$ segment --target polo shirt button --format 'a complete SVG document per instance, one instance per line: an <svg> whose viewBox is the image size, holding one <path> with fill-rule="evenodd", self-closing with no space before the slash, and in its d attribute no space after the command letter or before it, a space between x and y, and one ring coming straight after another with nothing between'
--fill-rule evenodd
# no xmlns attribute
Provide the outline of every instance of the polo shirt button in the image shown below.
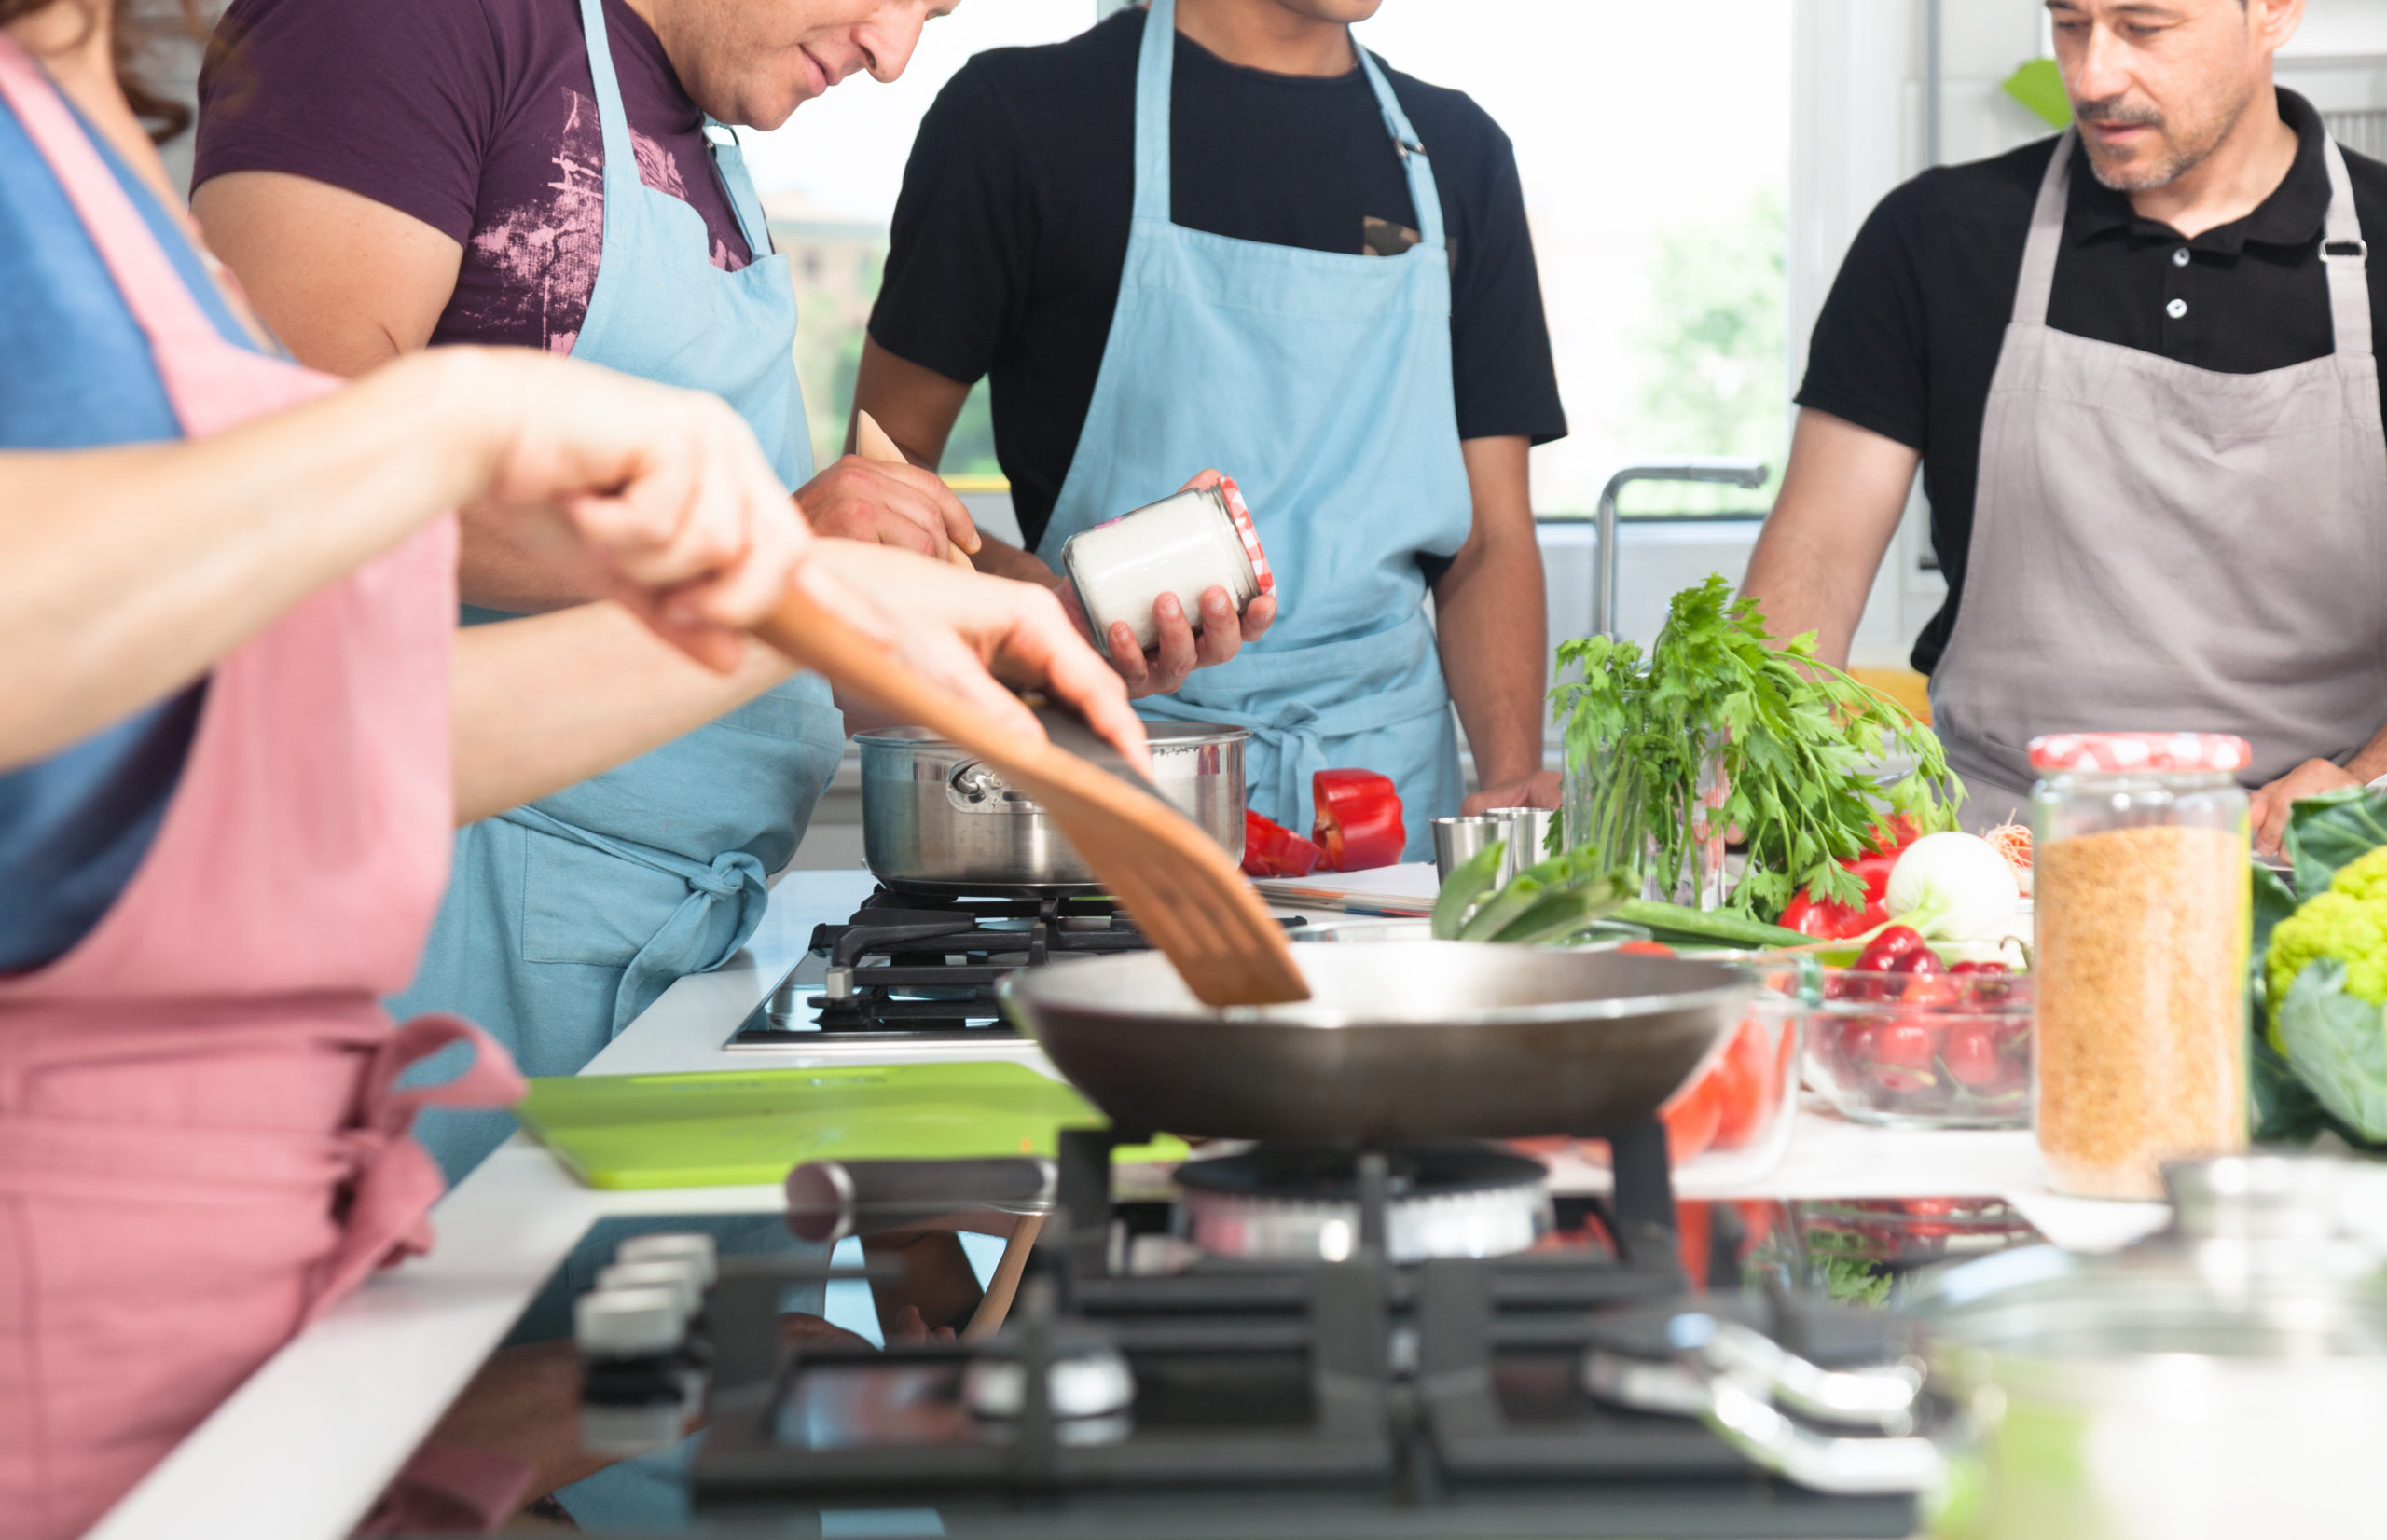
<svg viewBox="0 0 2387 1540"><path fill-rule="evenodd" d="M2191 254L2189 249L2183 247L2175 250L2172 259L2175 267L2185 267L2190 264Z"/></svg>
<svg viewBox="0 0 2387 1540"><path fill-rule="evenodd" d="M2187 305L2184 299L2173 298L2165 306L2165 312L2171 319L2177 320L2183 318L2187 313Z"/></svg>

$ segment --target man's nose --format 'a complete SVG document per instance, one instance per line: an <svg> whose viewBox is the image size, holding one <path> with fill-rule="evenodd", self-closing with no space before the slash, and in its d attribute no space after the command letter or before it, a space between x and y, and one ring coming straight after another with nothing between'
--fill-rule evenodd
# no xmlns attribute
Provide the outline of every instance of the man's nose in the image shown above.
<svg viewBox="0 0 2387 1540"><path fill-rule="evenodd" d="M2074 64L2071 77L2067 83L2075 104L2118 100L2128 93L2134 83L2130 72L2130 50L2113 30L2102 24L2090 25Z"/></svg>
<svg viewBox="0 0 2387 1540"><path fill-rule="evenodd" d="M925 0L897 0L882 7L862 27L855 40L866 58L868 73L881 83L892 82L902 76L916 49L926 18Z"/></svg>

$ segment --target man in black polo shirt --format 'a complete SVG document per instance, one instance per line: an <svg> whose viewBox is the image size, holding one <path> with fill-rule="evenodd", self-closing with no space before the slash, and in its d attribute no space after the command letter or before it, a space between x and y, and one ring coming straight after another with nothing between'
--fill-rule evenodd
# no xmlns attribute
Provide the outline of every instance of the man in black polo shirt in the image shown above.
<svg viewBox="0 0 2387 1540"><path fill-rule="evenodd" d="M1138 702L1148 714L1238 722L1250 727L1251 799L1258 811L1307 832L1310 770L1356 765L1393 776L1407 804L1411 859L1430 856L1429 816L1460 810L1452 704L1468 731L1486 804L1554 803L1555 778L1539 775L1548 639L1525 451L1566 432L1519 181L1508 139L1469 98L1380 66L1348 34L1378 0L1155 0L1056 46L982 53L948 83L923 122L907 169L856 398L920 463L934 464L972 381L990 374L996 442L1028 550L987 544L980 566L1047 584L1068 535L1165 494L1207 464L1242 485L1278 584L1278 619L1234 661L1187 678L1191 647L1148 660L1166 694ZM1105 641L1132 681L1146 667L1122 626ZM1223 590L1211 591L1204 626L1234 626Z"/></svg>
<svg viewBox="0 0 2387 1540"><path fill-rule="evenodd" d="M2252 741L2259 844L2274 848L2292 799L2387 774L2387 445L2375 356L2387 346L2387 261L2369 260L2361 235L2387 236L2387 168L2336 147L2309 103L2271 85L2270 59L2301 21L2302 0L2051 0L2057 50L2077 129L1988 161L1928 172L1886 197L1854 242L1816 325L1787 481L1746 579L1777 635L1818 628L1823 656L1842 660L1920 461L1950 598L1914 646L1952 763L1969 783L1968 823L1997 822L2025 804L2030 737L2055 731L2171 728L2234 732Z"/></svg>

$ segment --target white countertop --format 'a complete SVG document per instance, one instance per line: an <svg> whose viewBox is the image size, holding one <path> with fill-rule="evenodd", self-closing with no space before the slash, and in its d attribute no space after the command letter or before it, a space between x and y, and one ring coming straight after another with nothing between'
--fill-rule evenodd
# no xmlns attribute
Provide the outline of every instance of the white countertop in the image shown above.
<svg viewBox="0 0 2387 1540"><path fill-rule="evenodd" d="M516 1135L435 1209L435 1249L377 1276L271 1359L93 1530L96 1540L342 1540L592 1222L610 1214L772 1212L782 1200L778 1186L603 1192L581 1187L525 1136ZM2162 1222L2162 1205L2099 1203L2050 1195L2029 1133L1899 1133L1862 1127L1803 1110L1787 1161L1772 1176L1734 1196L1798 1197L2003 1196L2053 1240L2094 1250L2123 1244ZM874 885L865 872L794 872L775 888L769 911L745 953L716 973L682 979L586 1068L591 1075L858 1063L854 1050L724 1050L733 1029L803 956L815 924L845 920ZM1009 1057L1053 1073L1032 1045L1000 1038L983 1045L939 1043L904 1057ZM1598 1185L1606 1175L1569 1161L1552 1173L1561 1189ZM871 1048L859 1062L888 1060L884 1045ZM1718 1196L1685 1180L1683 1196Z"/></svg>

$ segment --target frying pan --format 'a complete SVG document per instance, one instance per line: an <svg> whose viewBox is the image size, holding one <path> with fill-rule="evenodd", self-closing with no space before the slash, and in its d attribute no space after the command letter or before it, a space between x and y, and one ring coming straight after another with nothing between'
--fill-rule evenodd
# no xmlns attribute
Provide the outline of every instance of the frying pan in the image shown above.
<svg viewBox="0 0 2387 1540"><path fill-rule="evenodd" d="M1647 1120L1727 1041L1756 983L1732 964L1662 956L1435 941L1294 948L1312 998L1286 1005L1205 1007L1160 955L1116 955L1014 971L997 991L1014 1025L1034 1037L1057 1069L1123 1129L1194 1136L1378 1146L1433 1139L1617 1134Z"/></svg>

